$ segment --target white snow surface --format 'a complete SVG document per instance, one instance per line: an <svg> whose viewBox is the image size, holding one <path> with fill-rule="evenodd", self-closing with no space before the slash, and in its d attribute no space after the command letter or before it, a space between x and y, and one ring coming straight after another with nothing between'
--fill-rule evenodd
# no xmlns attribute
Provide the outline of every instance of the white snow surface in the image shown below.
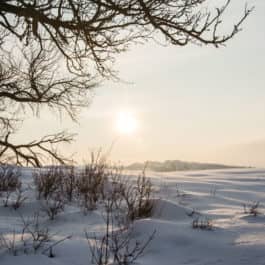
<svg viewBox="0 0 265 265"><path fill-rule="evenodd" d="M155 191L155 207L153 217L134 221L134 236L139 239L148 237L155 229L156 235L143 254L136 262L140 265L212 265L265 265L265 170L259 169L236 169L232 170L213 170L163 173L146 172L146 176L151 178ZM100 210L92 211L85 216L77 206L69 206L52 221L46 218L45 222L52 232L56 233L57 240L72 234L72 238L54 248L55 257L51 258L43 254L21 254L14 256L0 248L0 265L87 265L91 264L90 254L84 231L95 232L104 231L104 220ZM22 177L23 185L28 188L27 199L23 207L16 211L10 208L4 208L0 202L0 233L6 236L14 230L19 231L21 224L20 214L27 216L31 215L39 207L36 201L31 169L24 168ZM192 229L192 222L195 217L212 219L213 230ZM255 217L244 213L243 204L249 204L260 201L260 214ZM136 173L129 172L133 178ZM189 217L194 209L195 213Z"/></svg>

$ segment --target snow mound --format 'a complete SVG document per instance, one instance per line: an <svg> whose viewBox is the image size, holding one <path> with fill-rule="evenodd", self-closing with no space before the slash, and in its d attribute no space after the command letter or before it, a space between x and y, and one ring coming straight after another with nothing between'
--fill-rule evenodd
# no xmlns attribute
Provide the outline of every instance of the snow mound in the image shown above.
<svg viewBox="0 0 265 265"><path fill-rule="evenodd" d="M174 202L162 199L156 199L158 200L154 200L154 207L153 214L153 218L164 220L173 221L180 221L184 220L188 218L188 214L192 212L192 209L176 204Z"/></svg>

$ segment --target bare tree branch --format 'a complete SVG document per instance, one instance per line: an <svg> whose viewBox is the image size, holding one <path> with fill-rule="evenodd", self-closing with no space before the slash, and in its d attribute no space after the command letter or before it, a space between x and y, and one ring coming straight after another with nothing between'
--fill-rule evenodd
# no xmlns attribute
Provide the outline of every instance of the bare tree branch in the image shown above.
<svg viewBox="0 0 265 265"><path fill-rule="evenodd" d="M18 105L22 108L29 106L37 113L40 106L45 105L58 110L65 110L74 120L79 108L89 105L89 93L94 86L96 85L89 76L78 75L78 76L69 74L66 76L67 71L62 69L63 64L59 64L56 62L60 59L52 52L48 53L46 50L39 51L32 49L29 50L22 50L20 54L23 58L15 61L10 55L2 56L0 63L0 102L7 107L11 102Z"/></svg>
<svg viewBox="0 0 265 265"><path fill-rule="evenodd" d="M2 163L14 163L21 166L26 165L40 167L46 162L48 157L53 159L53 162L64 164L68 160L63 158L57 151L53 146L59 143L68 143L73 140L73 136L63 132L55 134L44 136L42 139L24 144L12 144L9 140L11 134L7 134L4 139L0 139L0 157Z"/></svg>
<svg viewBox="0 0 265 265"><path fill-rule="evenodd" d="M17 129L19 121L24 119L25 107L30 107L34 113L38 114L39 110L42 106L47 106L53 109L60 111L64 110L71 118L75 120L79 108L89 105L89 94L94 85L89 76L78 76L61 74L56 61L58 58L51 52L49 55L45 50L39 51L32 49L29 51L25 49L21 51L22 59L16 61L7 54L3 54L0 63L0 101L1 105L0 114L0 161L6 163L15 163L19 165L27 164L33 166L41 166L49 158L54 160L54 162L64 163L66 160L56 151L55 146L61 143L68 143L73 140L73 136L63 132L43 137L42 139L23 144L14 144L10 139Z"/></svg>
<svg viewBox="0 0 265 265"><path fill-rule="evenodd" d="M0 28L6 29L9 33L29 43L35 40L41 45L45 42L51 43L68 61L69 70L76 72L83 69L86 61L90 60L95 64L98 71L104 76L112 71L107 64L113 59L113 55L124 51L131 42L157 37L153 32L158 32L164 36L167 42L176 45L186 45L191 42L201 44L209 44L217 47L223 44L240 31L242 23L253 9L246 7L240 19L232 26L230 31L223 33L219 32L219 27L222 22L223 15L230 5L230 0L213 10L204 8L210 0L117 0L37 0L33 1L19 0L2 0L0 7Z"/></svg>

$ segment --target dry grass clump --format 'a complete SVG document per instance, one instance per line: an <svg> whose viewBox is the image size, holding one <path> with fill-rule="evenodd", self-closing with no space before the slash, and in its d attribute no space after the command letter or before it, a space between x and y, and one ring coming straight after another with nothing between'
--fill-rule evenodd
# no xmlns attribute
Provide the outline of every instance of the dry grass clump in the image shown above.
<svg viewBox="0 0 265 265"><path fill-rule="evenodd" d="M9 205L10 199L13 193L15 193L16 198L16 202L14 205L14 209L16 209L20 207L25 200L26 198L22 196L23 191L22 190L22 184L20 179L21 173L19 169L8 165L5 165L0 167L0 195L3 199L3 203L4 207L8 207Z"/></svg>
<svg viewBox="0 0 265 265"><path fill-rule="evenodd" d="M192 224L192 228L194 229L209 230L213 230L213 221L207 218L197 218L193 220Z"/></svg>
<svg viewBox="0 0 265 265"><path fill-rule="evenodd" d="M250 203L252 204L246 205L248 204L243 204L244 212L244 213L255 217L260 214L261 214L260 209L259 211L260 203L259 201L255 202Z"/></svg>

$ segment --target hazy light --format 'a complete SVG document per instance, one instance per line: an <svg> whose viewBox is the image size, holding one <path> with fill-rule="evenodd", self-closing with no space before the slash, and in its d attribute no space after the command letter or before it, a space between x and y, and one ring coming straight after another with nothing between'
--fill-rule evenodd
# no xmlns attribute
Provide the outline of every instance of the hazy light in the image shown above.
<svg viewBox="0 0 265 265"><path fill-rule="evenodd" d="M119 133L124 134L132 134L136 131L138 127L138 123L134 113L133 113L129 111L120 111L118 114L116 122L116 127Z"/></svg>

